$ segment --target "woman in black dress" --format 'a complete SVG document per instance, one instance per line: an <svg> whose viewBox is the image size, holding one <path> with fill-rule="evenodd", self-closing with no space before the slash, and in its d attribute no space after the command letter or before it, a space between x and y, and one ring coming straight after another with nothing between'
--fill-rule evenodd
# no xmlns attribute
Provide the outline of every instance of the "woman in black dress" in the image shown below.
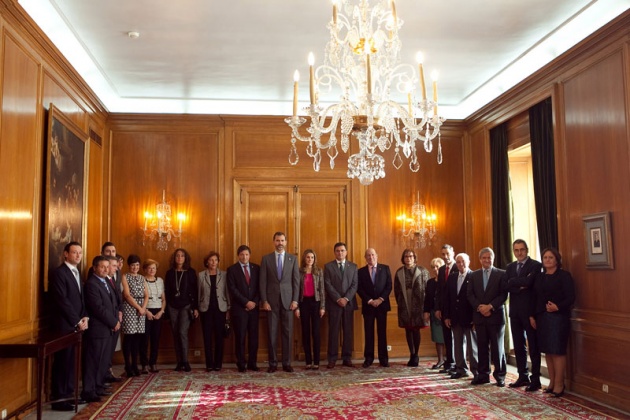
<svg viewBox="0 0 630 420"><path fill-rule="evenodd" d="M564 378L566 370L566 352L570 331L570 310L575 300L575 293L574 282L570 273L562 269L561 256L555 248L546 248L542 254L542 260L544 271L538 274L535 280L534 287L535 296L533 314L530 318L530 322L533 328L537 330L537 335L540 351L546 355L546 361L551 385L544 391L560 398L565 392Z"/></svg>
<svg viewBox="0 0 630 420"><path fill-rule="evenodd" d="M425 323L430 323L431 335L432 340L435 344L437 356L437 362L432 367L432 369L439 369L443 367L445 360L445 351L444 336L442 328L441 320L435 316L436 305L435 304L435 297L437 289L437 279L439 268L444 265L444 261L440 258L434 258L430 264L430 271L434 276L427 281L425 296L424 307L424 319Z"/></svg>
<svg viewBox="0 0 630 420"><path fill-rule="evenodd" d="M190 266L191 257L186 250L180 248L175 251L171 258L170 267L165 276L165 292L169 317L172 330L177 363L175 370L189 372L191 369L188 359L188 331L192 320L198 318L197 283L197 274Z"/></svg>

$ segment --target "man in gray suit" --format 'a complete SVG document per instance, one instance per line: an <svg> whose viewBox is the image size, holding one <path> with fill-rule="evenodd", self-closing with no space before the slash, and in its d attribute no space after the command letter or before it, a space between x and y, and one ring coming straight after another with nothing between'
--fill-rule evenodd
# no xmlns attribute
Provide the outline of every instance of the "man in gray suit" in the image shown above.
<svg viewBox="0 0 630 420"><path fill-rule="evenodd" d="M261 263L260 284L261 309L268 312L268 342L269 364L268 372L273 374L277 369L277 345L278 325L279 321L281 325L282 347L282 363L284 372L293 372L291 365L292 357L293 311L298 307L299 291L299 277L298 262L296 256L289 254L285 252L286 242L286 235L282 232L276 232L273 237L275 251L264 256Z"/></svg>
<svg viewBox="0 0 630 420"><path fill-rule="evenodd" d="M335 259L325 265L324 273L325 287L327 295L326 304L326 309L329 315L328 362L328 369L334 368L338 357L340 327L343 331L342 354L343 366L353 367L351 359L353 346L353 312L358 309L355 296L358 286L358 270L357 265L346 260L347 250L345 243L339 241L334 247Z"/></svg>
<svg viewBox="0 0 630 420"><path fill-rule="evenodd" d="M506 358L504 350L505 317L504 306L507 296L507 283L504 275L505 271L493 267L494 253L491 248L486 247L480 251L479 256L482 268L472 273L471 283L467 289L467 297L473 309L473 323L477 332L478 354L478 375L470 384L475 385L489 383L490 363L490 354L494 367L493 375L497 386L505 387L506 365Z"/></svg>

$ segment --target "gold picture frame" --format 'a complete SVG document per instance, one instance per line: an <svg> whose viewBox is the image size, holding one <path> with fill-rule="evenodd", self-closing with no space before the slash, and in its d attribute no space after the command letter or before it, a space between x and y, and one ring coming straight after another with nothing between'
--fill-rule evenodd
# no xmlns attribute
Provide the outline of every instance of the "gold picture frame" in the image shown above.
<svg viewBox="0 0 630 420"><path fill-rule="evenodd" d="M602 212L583 216L586 264L587 268L598 269L614 269L614 265L612 241L611 217L609 212Z"/></svg>
<svg viewBox="0 0 630 420"><path fill-rule="evenodd" d="M84 246L86 237L86 229L85 225L87 201L86 197L87 173L88 136L73 122L51 103L48 112L44 205L43 265L44 287L47 291L49 273L63 262L63 250L66 244L72 241L77 241Z"/></svg>

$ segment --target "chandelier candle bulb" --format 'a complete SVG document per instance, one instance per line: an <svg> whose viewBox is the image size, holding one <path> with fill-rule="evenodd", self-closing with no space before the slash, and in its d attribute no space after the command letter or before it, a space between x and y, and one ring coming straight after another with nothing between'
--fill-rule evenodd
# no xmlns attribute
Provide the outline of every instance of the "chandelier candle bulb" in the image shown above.
<svg viewBox="0 0 630 420"><path fill-rule="evenodd" d="M372 88L371 61L370 54L367 54L366 63L366 69L367 77L366 75L367 89L367 93L370 94L372 93Z"/></svg>
<svg viewBox="0 0 630 420"><path fill-rule="evenodd" d="M408 109L409 115L412 119L413 118L413 114L412 97L411 92L409 92L407 96L408 96Z"/></svg>
<svg viewBox="0 0 630 420"><path fill-rule="evenodd" d="M395 32L398 25L397 24L397 15L395 1L393 0L391 0L391 8L393 20L393 29Z"/></svg>
<svg viewBox="0 0 630 420"><path fill-rule="evenodd" d="M422 100L426 100L426 90L424 74L423 65L424 58L422 53L418 52L416 57L417 57L418 66L419 72L419 77L422 96Z"/></svg>
<svg viewBox="0 0 630 420"><path fill-rule="evenodd" d="M337 23L337 1L335 0L333 0L332 5L333 3L333 24L336 25Z"/></svg>
<svg viewBox="0 0 630 420"><path fill-rule="evenodd" d="M315 104L315 95L314 74L314 56L312 52L310 52L308 57L309 69L309 78L310 98L310 102L311 104Z"/></svg>
<svg viewBox="0 0 630 420"><path fill-rule="evenodd" d="M298 102L298 90L299 78L299 74L298 70L295 70L294 75L294 84L293 105L293 117L297 116Z"/></svg>
<svg viewBox="0 0 630 420"><path fill-rule="evenodd" d="M149 212L145 212L144 216L145 218L144 230L146 231L148 226L148 221L151 217L150 213Z"/></svg>
<svg viewBox="0 0 630 420"><path fill-rule="evenodd" d="M434 115L437 115L438 105L437 106L438 101L437 84L438 75L437 71L432 73L433 85L433 94L434 110Z"/></svg>

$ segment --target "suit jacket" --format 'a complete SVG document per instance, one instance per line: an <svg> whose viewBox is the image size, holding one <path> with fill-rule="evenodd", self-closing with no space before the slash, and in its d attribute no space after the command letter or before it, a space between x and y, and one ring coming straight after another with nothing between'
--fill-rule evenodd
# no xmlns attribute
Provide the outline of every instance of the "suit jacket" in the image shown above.
<svg viewBox="0 0 630 420"><path fill-rule="evenodd" d="M472 274L472 282L467 289L467 293L468 299L473 309L473 324L491 324L500 325L505 324L505 320L504 305L507 298L507 288L504 275L505 271L492 267L489 278L487 287L485 292L483 286L483 269L476 270ZM476 310L480 304L491 304L494 309L489 317L484 316Z"/></svg>
<svg viewBox="0 0 630 420"><path fill-rule="evenodd" d="M55 311L53 312L55 326L57 330L63 333L70 333L74 331L77 324L83 317L87 316L87 312L85 306L83 285L80 280L78 286L74 275L69 267L63 263L51 272L49 287Z"/></svg>
<svg viewBox="0 0 630 420"><path fill-rule="evenodd" d="M447 279L445 275L446 273L446 265L444 265L439 268L438 273L436 290L435 295L435 310L444 311L444 305L446 304L447 292ZM449 270L449 276L458 274L458 270L456 264L453 263L452 267Z"/></svg>
<svg viewBox="0 0 630 420"><path fill-rule="evenodd" d="M315 293L314 297L316 301L320 303L320 309L325 309L326 297L325 285L322 271L318 274L313 274L314 289ZM304 294L304 281L305 273L300 273L300 282L299 303L303 302Z"/></svg>
<svg viewBox="0 0 630 420"><path fill-rule="evenodd" d="M204 312L208 311L210 302L209 300L211 296L211 276L207 269L198 274L198 280L197 284L198 288L198 308L200 312ZM230 301L227 286L227 279L226 272L217 269L216 282L216 293L219 311L224 312L230 309Z"/></svg>
<svg viewBox="0 0 630 420"><path fill-rule="evenodd" d="M517 261L510 263L506 268L505 277L510 299L509 310L509 316L522 318L525 320L528 318L534 295L533 291L534 287L534 283L537 273L541 273L542 264L539 262L528 257L520 271L519 275L517 275Z"/></svg>
<svg viewBox="0 0 630 420"><path fill-rule="evenodd" d="M260 272L260 297L262 302L269 302L273 310L279 309L279 304L288 311L292 302L298 302L300 287L300 281L297 257L285 251L284 256L283 269L281 278L278 278L277 269L277 259L275 251L262 257Z"/></svg>
<svg viewBox="0 0 630 420"><path fill-rule="evenodd" d="M394 293L398 308L398 323L399 327L424 327L424 321L423 316L426 287L429 277L429 272L422 266L416 265L413 278L412 289L412 298L410 303L408 300L404 266L398 269L395 275L394 284Z"/></svg>
<svg viewBox="0 0 630 420"><path fill-rule="evenodd" d="M390 299L389 299L392 289L392 278L389 266L377 263L374 284L370 275L369 267L366 265L358 270L358 293L362 301L362 313L364 314L369 311L373 311L386 312L391 310ZM381 298L384 300L377 308L367 304L370 300L375 300Z"/></svg>
<svg viewBox="0 0 630 420"><path fill-rule="evenodd" d="M101 338L110 337L113 333L113 329L116 325L118 321L118 309L115 304L116 295L109 284L103 284L99 278L94 274L86 280L85 289L85 302L89 318L89 328L86 330L88 335L95 338Z"/></svg>
<svg viewBox="0 0 630 420"><path fill-rule="evenodd" d="M239 313L247 313L245 307L247 302L251 301L255 302L258 308L260 301L259 280L260 276L260 266L249 262L250 276L250 282L248 286L240 261L227 268L227 284L230 295L230 308L232 312Z"/></svg>
<svg viewBox="0 0 630 420"><path fill-rule="evenodd" d="M115 274L113 287L110 282L110 285L114 290L116 297L116 306L118 309L118 311L122 311L122 307L124 300L122 294L122 273L118 269ZM87 278L89 278L94 274L93 267L90 267L88 271Z"/></svg>
<svg viewBox="0 0 630 420"><path fill-rule="evenodd" d="M457 286L459 279L459 270L456 270L457 275L451 276L450 274L447 283L447 293L445 309L443 315L443 319L450 319L452 325L458 325L464 327L468 327L472 326L473 320L473 308L468 300L467 291L470 286L472 278L472 271L468 269L461 287L459 293L457 291Z"/></svg>
<svg viewBox="0 0 630 420"><path fill-rule="evenodd" d="M358 288L358 269L356 264L346 260L343 274L342 274L337 261L333 260L325 265L324 272L325 287L327 295L326 306L327 310L339 308L337 300L343 297L347 298L353 310L357 310L358 308L355 296Z"/></svg>

